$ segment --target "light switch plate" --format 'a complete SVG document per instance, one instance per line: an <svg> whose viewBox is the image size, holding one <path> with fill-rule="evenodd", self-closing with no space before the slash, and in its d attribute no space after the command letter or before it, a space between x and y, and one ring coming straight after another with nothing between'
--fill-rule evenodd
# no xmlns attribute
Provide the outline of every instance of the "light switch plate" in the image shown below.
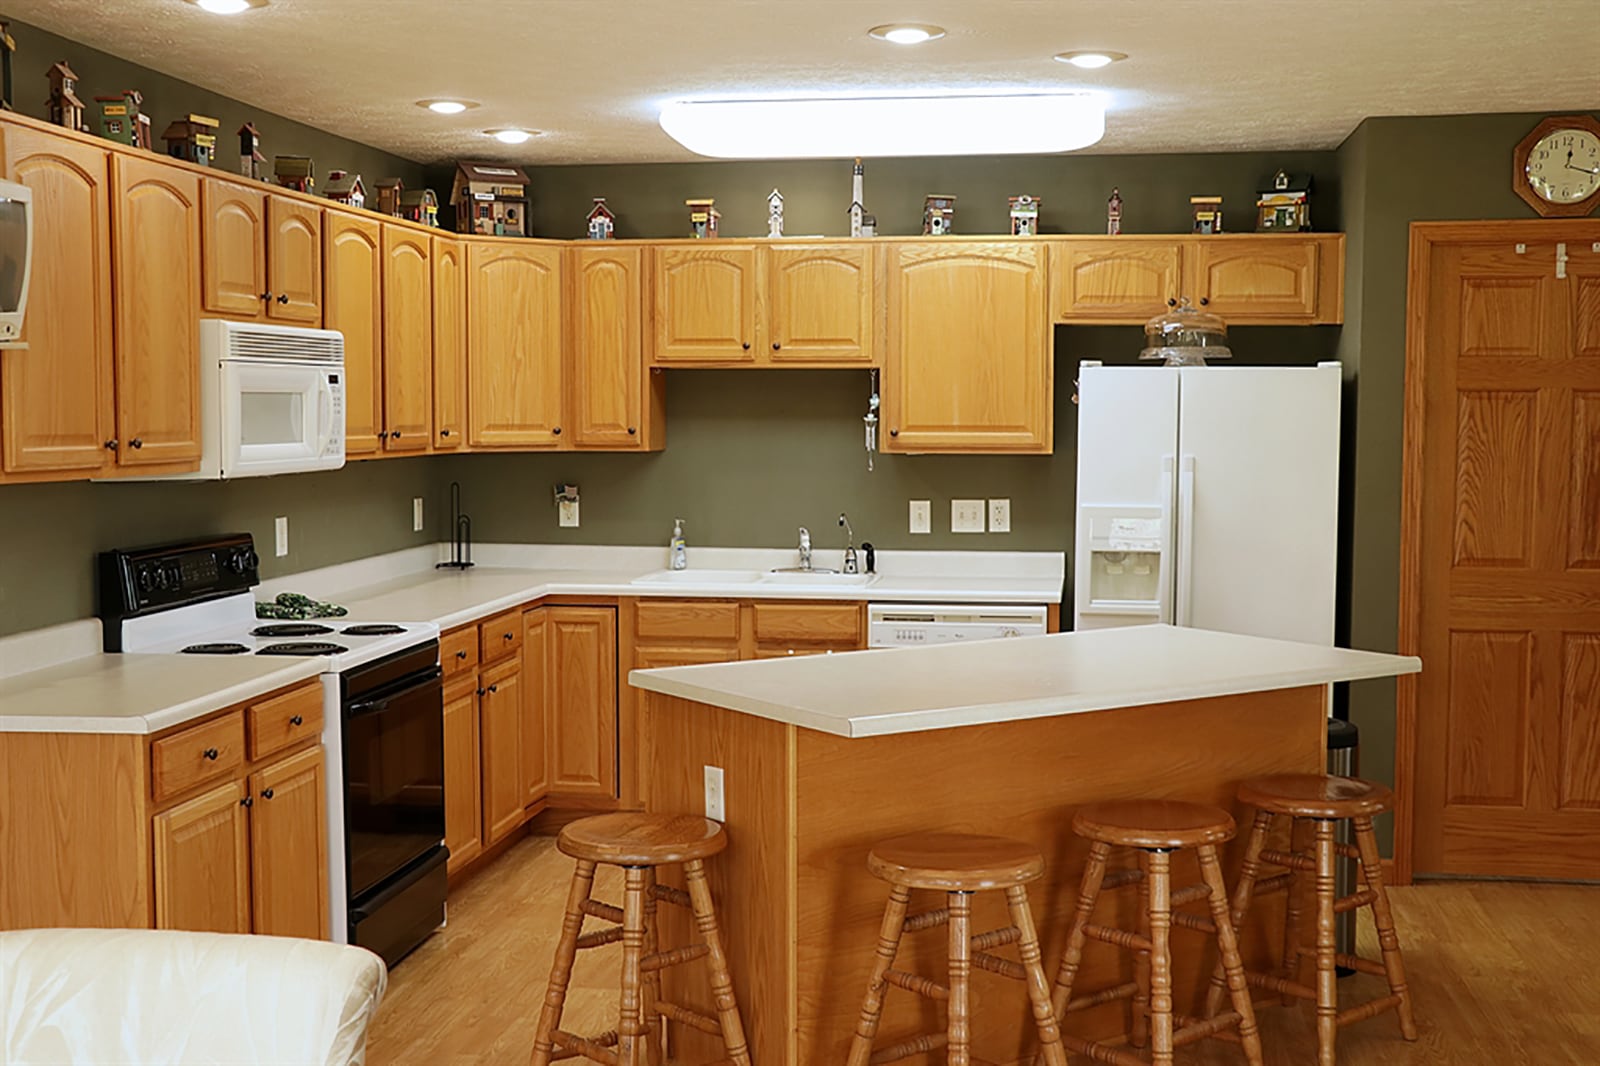
<svg viewBox="0 0 1600 1066"><path fill-rule="evenodd" d="M705 817L720 822L726 822L724 771L720 766L704 765Z"/></svg>
<svg viewBox="0 0 1600 1066"><path fill-rule="evenodd" d="M421 532L424 528L424 497L414 497L412 510L413 532Z"/></svg>
<svg viewBox="0 0 1600 1066"><path fill-rule="evenodd" d="M909 532L913 534L931 534L931 502L927 500L910 500L909 505Z"/></svg>
<svg viewBox="0 0 1600 1066"><path fill-rule="evenodd" d="M988 532L993 533L1009 533L1011 529L1010 504L1009 498L990 498L988 502Z"/></svg>
<svg viewBox="0 0 1600 1066"><path fill-rule="evenodd" d="M559 527L579 527L580 523L579 501L573 500L563 500L558 503Z"/></svg>
<svg viewBox="0 0 1600 1066"><path fill-rule="evenodd" d="M275 556L284 558L289 552L289 532L288 517L279 515L275 520Z"/></svg>
<svg viewBox="0 0 1600 1066"><path fill-rule="evenodd" d="M985 516L985 500L957 499L951 501L951 533L984 533L986 529Z"/></svg>

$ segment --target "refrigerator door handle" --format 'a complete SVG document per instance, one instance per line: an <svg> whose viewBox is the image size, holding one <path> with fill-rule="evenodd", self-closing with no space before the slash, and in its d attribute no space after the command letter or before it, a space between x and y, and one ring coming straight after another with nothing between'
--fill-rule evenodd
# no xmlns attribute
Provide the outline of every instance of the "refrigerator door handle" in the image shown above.
<svg viewBox="0 0 1600 1066"><path fill-rule="evenodd" d="M1173 601L1174 589L1174 505L1176 456L1167 455L1162 457L1161 492L1161 525L1162 537L1159 563L1161 570L1158 591L1158 622L1171 625L1174 621Z"/></svg>
<svg viewBox="0 0 1600 1066"><path fill-rule="evenodd" d="M1195 476L1195 460L1193 455L1183 455L1180 461L1178 488L1178 512L1176 578L1176 624L1180 626L1192 626L1193 604L1193 547Z"/></svg>

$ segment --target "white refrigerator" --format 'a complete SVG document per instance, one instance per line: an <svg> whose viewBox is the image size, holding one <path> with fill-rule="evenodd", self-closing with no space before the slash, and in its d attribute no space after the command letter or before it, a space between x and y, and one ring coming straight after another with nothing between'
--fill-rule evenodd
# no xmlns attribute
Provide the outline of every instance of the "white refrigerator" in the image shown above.
<svg viewBox="0 0 1600 1066"><path fill-rule="evenodd" d="M1338 465L1341 371L1338 362L1308 367L1110 367L1087 361L1080 365L1074 621L1078 630L1159 622L1321 644L1333 643L1338 511Z"/></svg>

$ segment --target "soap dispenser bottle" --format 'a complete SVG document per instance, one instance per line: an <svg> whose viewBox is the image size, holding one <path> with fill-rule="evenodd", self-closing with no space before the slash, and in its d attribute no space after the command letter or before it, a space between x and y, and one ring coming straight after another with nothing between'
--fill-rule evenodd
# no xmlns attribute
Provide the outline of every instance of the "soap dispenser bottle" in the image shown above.
<svg viewBox="0 0 1600 1066"><path fill-rule="evenodd" d="M686 543L683 532L684 521L680 518L675 518L673 531L669 546L670 552L670 568L675 571L687 569Z"/></svg>

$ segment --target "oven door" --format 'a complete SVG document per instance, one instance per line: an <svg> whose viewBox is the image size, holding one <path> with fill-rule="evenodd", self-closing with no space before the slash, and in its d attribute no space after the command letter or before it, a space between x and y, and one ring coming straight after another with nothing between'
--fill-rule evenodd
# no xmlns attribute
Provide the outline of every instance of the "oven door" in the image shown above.
<svg viewBox="0 0 1600 1066"><path fill-rule="evenodd" d="M221 363L221 477L230 478L336 468L344 465L342 367L296 363L229 359Z"/></svg>
<svg viewBox="0 0 1600 1066"><path fill-rule="evenodd" d="M348 895L354 901L442 843L444 834L443 733L442 688L438 667L419 675L412 675L383 689L361 695L345 706L343 746Z"/></svg>

